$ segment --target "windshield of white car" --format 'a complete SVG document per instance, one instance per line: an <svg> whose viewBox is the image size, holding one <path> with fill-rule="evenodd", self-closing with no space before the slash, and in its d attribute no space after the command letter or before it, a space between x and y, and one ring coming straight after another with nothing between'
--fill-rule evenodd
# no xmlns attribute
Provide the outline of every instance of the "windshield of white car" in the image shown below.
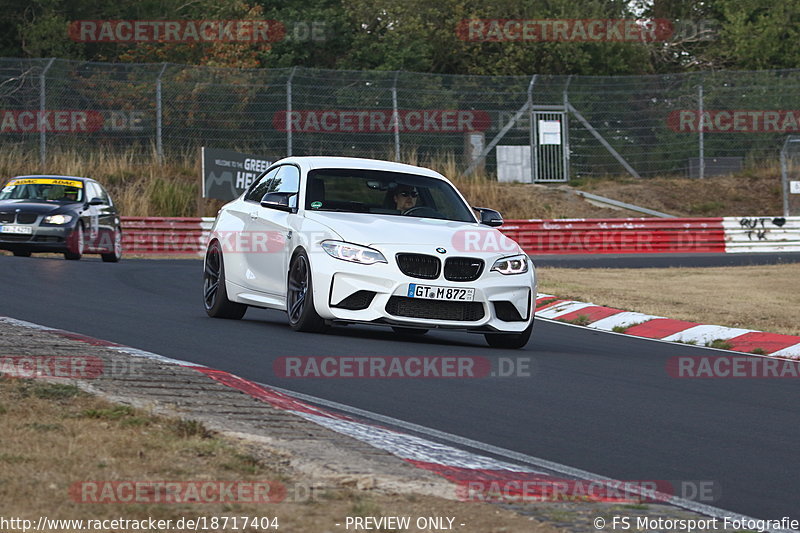
<svg viewBox="0 0 800 533"><path fill-rule="evenodd" d="M50 183L25 183L21 184L10 184L0 189L0 200L27 200L37 202L79 202L83 201L83 188Z"/></svg>
<svg viewBox="0 0 800 533"><path fill-rule="evenodd" d="M453 187L444 180L426 176L385 171L354 169L319 169L308 172L305 208L312 211L328 211L392 215L442 219L464 222L477 222L471 209L461 198Z"/></svg>

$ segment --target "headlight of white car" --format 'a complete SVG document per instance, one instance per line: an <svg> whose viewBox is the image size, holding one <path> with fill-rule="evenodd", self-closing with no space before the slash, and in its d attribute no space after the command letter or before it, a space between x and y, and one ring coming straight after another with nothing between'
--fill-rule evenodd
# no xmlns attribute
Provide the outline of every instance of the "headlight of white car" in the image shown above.
<svg viewBox="0 0 800 533"><path fill-rule="evenodd" d="M528 271L528 257L523 254L500 259L495 262L491 269L505 275L517 274L521 274Z"/></svg>
<svg viewBox="0 0 800 533"><path fill-rule="evenodd" d="M322 248L331 256L337 259L367 265L378 263L387 263L385 257L377 250L371 248L345 242L328 240L321 243Z"/></svg>
<svg viewBox="0 0 800 533"><path fill-rule="evenodd" d="M73 218L71 215L57 214L55 215L51 215L44 218L43 221L45 223L62 225L70 222Z"/></svg>

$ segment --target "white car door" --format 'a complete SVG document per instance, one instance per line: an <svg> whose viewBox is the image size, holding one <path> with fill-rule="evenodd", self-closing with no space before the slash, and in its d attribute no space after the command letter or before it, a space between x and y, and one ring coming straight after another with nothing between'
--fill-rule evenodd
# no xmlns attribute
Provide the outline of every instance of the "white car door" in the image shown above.
<svg viewBox="0 0 800 533"><path fill-rule="evenodd" d="M248 227L260 208L260 200L264 195L269 183L277 174L280 169L276 168L262 175L255 180L243 197L227 205L224 211L226 217L217 229L217 237L222 245L226 266L226 276L227 280L239 286L254 289L252 285L255 276L250 269L250 255L252 251L249 242Z"/></svg>
<svg viewBox="0 0 800 533"><path fill-rule="evenodd" d="M248 286L254 290L285 298L289 256L292 249L292 236L290 225L297 214L279 209L260 206L260 201L250 214L246 229L246 236L251 252L246 255L248 270ZM295 165L282 165L275 176L267 180L263 193L286 193L293 194L289 199L289 206L296 210L298 199L300 172Z"/></svg>

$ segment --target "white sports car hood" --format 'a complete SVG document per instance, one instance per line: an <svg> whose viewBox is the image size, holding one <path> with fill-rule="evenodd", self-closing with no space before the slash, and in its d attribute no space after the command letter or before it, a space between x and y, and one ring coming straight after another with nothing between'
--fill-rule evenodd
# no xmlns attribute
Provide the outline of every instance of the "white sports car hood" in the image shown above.
<svg viewBox="0 0 800 533"><path fill-rule="evenodd" d="M512 254L522 252L521 248L513 241L494 228L479 224L427 218L406 217L397 215L376 215L355 213L317 212L306 211L305 217L328 227L340 235L344 241L367 246L395 245L428 245L447 248L464 253Z"/></svg>

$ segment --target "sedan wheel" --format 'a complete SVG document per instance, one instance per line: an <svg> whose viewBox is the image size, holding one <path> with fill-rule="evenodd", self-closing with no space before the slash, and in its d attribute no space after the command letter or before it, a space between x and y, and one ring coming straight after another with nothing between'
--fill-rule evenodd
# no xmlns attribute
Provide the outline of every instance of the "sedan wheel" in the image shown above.
<svg viewBox="0 0 800 533"><path fill-rule="evenodd" d="M308 258L305 252L301 250L294 258L289 269L287 299L287 311L290 325L295 331L314 332L322 332L325 328L325 322L316 312L314 307L312 277Z"/></svg>
<svg viewBox="0 0 800 533"><path fill-rule="evenodd" d="M70 260L80 260L83 254L85 244L83 227L79 222L69 237L68 247L68 251L64 253L65 259Z"/></svg>
<svg viewBox="0 0 800 533"><path fill-rule="evenodd" d="M204 262L204 279L203 286L204 306L208 315L213 318L242 319L248 306L230 301L227 296L224 271L224 265L221 248L219 242L215 241L209 245Z"/></svg>
<svg viewBox="0 0 800 533"><path fill-rule="evenodd" d="M105 262L119 262L122 256L122 234L119 228L114 230L113 243L113 249L109 253L105 253L101 254L102 260Z"/></svg>

